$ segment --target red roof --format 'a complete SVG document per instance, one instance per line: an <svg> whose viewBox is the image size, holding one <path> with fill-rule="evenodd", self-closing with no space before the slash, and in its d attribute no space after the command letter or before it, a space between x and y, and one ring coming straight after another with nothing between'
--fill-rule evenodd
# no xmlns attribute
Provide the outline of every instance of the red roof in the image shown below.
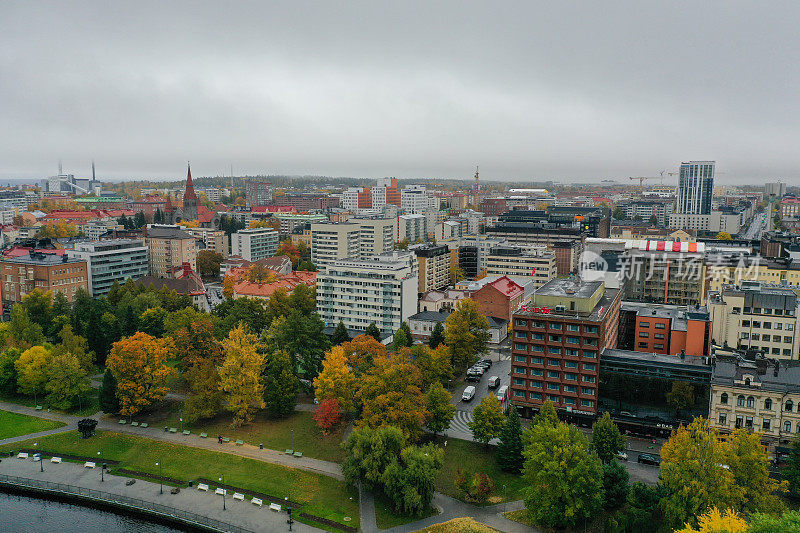
<svg viewBox="0 0 800 533"><path fill-rule="evenodd" d="M194 190L193 183L190 166L188 166L187 177L183 199L197 200L196 194Z"/></svg>
<svg viewBox="0 0 800 533"><path fill-rule="evenodd" d="M301 283L310 286L314 285L316 281L317 273L313 272L298 271L281 277L279 280L271 283L258 283L247 281L241 281L234 286L234 293L241 297L269 298L277 289L282 288L290 292Z"/></svg>
<svg viewBox="0 0 800 533"><path fill-rule="evenodd" d="M210 210L204 206L198 206L198 215L199 223L203 224L204 223L210 223L216 213Z"/></svg>
<svg viewBox="0 0 800 533"><path fill-rule="evenodd" d="M3 256L7 258L13 258L25 256L29 255L33 249L28 247L14 247L3 252ZM56 255L63 256L66 250L64 249L35 249L35 251L47 254L52 254Z"/></svg>
<svg viewBox="0 0 800 533"><path fill-rule="evenodd" d="M524 289L519 285L506 276L503 276L488 284L497 290L502 293L510 299L512 299L524 293Z"/></svg>
<svg viewBox="0 0 800 533"><path fill-rule="evenodd" d="M251 213L292 213L296 212L295 206L284 206L272 205L270 206L255 206L251 208Z"/></svg>

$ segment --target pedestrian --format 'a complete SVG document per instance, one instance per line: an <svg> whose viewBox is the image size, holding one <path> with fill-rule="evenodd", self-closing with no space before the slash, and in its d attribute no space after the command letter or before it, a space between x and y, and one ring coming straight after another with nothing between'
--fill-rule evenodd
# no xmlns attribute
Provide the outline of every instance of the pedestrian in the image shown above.
<svg viewBox="0 0 800 533"><path fill-rule="evenodd" d="M221 444L222 444L223 440L222 442L222 437L220 434L218 437L218 443Z"/></svg>

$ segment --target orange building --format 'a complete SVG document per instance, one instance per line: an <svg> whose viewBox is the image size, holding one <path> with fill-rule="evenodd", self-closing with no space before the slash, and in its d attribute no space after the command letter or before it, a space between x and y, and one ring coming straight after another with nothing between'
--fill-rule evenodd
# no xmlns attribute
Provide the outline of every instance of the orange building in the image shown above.
<svg viewBox="0 0 800 533"><path fill-rule="evenodd" d="M710 354L711 334L711 322L707 307L659 305L623 302L620 312L620 324L619 349L669 355L683 354L697 356L705 356Z"/></svg>

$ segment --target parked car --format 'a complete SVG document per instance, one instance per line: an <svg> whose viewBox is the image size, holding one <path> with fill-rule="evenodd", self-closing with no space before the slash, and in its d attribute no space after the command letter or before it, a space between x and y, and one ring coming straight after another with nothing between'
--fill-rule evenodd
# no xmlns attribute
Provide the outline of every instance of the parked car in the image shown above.
<svg viewBox="0 0 800 533"><path fill-rule="evenodd" d="M476 389L475 388L475 387L470 385L466 387L462 394L462 401L466 402L470 401L474 398Z"/></svg>
<svg viewBox="0 0 800 533"><path fill-rule="evenodd" d="M465 381L470 382L478 382L482 379L482 375L478 373L473 373L467 372Z"/></svg>
<svg viewBox="0 0 800 533"><path fill-rule="evenodd" d="M617 459L621 460L622 461L627 461L628 459L628 455L626 452L622 451L618 451L615 455Z"/></svg>
<svg viewBox="0 0 800 533"><path fill-rule="evenodd" d="M646 464L656 466L660 466L660 458L655 457L654 455L648 454L639 454L638 457L637 462L642 464Z"/></svg>
<svg viewBox="0 0 800 533"><path fill-rule="evenodd" d="M492 361L486 357L478 362L478 364L482 364L485 365L490 368L492 365Z"/></svg>
<svg viewBox="0 0 800 533"><path fill-rule="evenodd" d="M508 385L502 385L497 391L497 392L496 396L499 401L504 401L506 393L508 389Z"/></svg>
<svg viewBox="0 0 800 533"><path fill-rule="evenodd" d="M500 383L500 378L497 376L491 376L488 381L488 388L490 389L498 387Z"/></svg>
<svg viewBox="0 0 800 533"><path fill-rule="evenodd" d="M473 365L467 372L471 371L479 373L482 375L486 372L486 368L479 366Z"/></svg>

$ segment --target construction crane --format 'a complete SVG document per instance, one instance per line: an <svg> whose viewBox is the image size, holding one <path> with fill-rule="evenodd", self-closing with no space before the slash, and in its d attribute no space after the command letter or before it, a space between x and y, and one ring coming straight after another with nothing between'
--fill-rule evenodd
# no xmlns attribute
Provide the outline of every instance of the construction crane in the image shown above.
<svg viewBox="0 0 800 533"><path fill-rule="evenodd" d="M659 177L629 177L630 180L638 180L639 182L640 191L643 191L643 185L644 181L654 179L659 179Z"/></svg>

